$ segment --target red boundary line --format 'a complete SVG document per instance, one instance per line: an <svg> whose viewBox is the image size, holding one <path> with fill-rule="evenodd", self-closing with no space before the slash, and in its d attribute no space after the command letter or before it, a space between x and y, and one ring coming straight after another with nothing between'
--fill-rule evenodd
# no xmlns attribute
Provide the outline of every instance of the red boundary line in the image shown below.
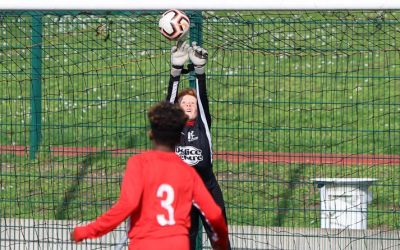
<svg viewBox="0 0 400 250"><path fill-rule="evenodd" d="M218 151L214 153L214 160L221 160L233 163L251 162L264 163L277 163L288 164L297 163L321 165L393 165L400 164L400 155L359 154L338 154L316 153L299 153L277 152L250 152L228 151ZM48 149L52 156L84 156L99 152L106 152L111 153L112 156L119 156L136 154L145 150L137 149L100 148L94 147L73 147L53 146ZM13 154L19 156L27 156L29 153L29 147L24 146L0 145L0 154Z"/></svg>

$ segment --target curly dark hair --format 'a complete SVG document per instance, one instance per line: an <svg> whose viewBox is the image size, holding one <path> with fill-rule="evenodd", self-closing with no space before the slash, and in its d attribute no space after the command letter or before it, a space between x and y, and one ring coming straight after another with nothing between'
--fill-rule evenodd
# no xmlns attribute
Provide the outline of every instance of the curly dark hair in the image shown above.
<svg viewBox="0 0 400 250"><path fill-rule="evenodd" d="M188 119L187 115L184 112L178 105L163 101L151 107L148 113L148 117L150 122L152 134L152 139L157 143L171 147L175 147L180 141L181 133Z"/></svg>

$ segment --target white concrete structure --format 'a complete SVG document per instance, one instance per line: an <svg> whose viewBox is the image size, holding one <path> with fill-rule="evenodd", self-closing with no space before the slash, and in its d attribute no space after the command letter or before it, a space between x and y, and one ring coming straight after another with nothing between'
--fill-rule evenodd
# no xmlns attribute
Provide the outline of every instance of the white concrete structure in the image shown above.
<svg viewBox="0 0 400 250"><path fill-rule="evenodd" d="M234 250L269 250L273 249L286 250L348 249L355 250L395 250L400 249L400 230L362 230L340 229L298 228L270 227L264 227L237 225L230 225L229 229L231 242ZM120 227L116 230L98 239L85 241L81 244L75 244L70 241L69 231L79 222L69 221L16 219L12 218L6 219L0 217L0 250L90 250L99 249L115 250L120 241L125 235L125 230L124 226ZM209 243L203 235L204 249L210 249ZM127 246L122 249L126 250Z"/></svg>
<svg viewBox="0 0 400 250"><path fill-rule="evenodd" d="M329 228L331 229L335 228L342 229L367 229L367 206L372 200L372 193L368 191L369 186L378 179L366 178L320 178L311 180L317 184L320 189L321 205L321 228Z"/></svg>

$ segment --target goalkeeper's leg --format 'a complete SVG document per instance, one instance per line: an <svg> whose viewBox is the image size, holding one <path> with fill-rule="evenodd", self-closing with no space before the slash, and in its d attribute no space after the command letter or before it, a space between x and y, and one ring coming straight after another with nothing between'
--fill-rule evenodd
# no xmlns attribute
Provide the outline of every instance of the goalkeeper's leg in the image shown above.
<svg viewBox="0 0 400 250"><path fill-rule="evenodd" d="M189 230L190 248L190 250L196 250L196 245L197 237L199 229L199 214L200 216L199 210L195 207L193 205L190 213L191 219L191 226Z"/></svg>
<svg viewBox="0 0 400 250"><path fill-rule="evenodd" d="M225 206L223 198L223 195L219 185L217 183L214 188L210 189L209 188L210 193L214 199L214 200L216 203L221 209L223 213L224 218L227 225L227 219L226 215ZM205 219L200 213L200 217L202 221L203 225L209 239L211 239L212 233L210 226L206 223ZM231 250L230 242L228 242L228 249Z"/></svg>

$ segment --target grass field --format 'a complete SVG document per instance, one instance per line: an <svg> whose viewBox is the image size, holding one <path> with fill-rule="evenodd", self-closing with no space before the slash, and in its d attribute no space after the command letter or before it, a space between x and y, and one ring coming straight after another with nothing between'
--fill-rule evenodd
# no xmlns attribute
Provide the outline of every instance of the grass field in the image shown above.
<svg viewBox="0 0 400 250"><path fill-rule="evenodd" d="M214 151L316 153L325 154L382 154L399 155L400 141L400 102L399 65L400 30L399 12L281 12L244 12L238 13L207 12L203 21L203 46L209 50L210 58L207 68L209 98L213 119L212 131ZM112 157L106 152L89 157L77 156L54 157L48 149L53 146L148 149L146 112L149 106L165 97L169 74L169 44L157 31L157 16L66 16L52 15L43 17L42 58L42 139L36 161L10 154L0 154L1 168L1 216L46 219L91 219L109 207L118 195L120 180L127 157ZM309 180L318 177L360 177L379 178L378 183L371 188L374 194L373 203L369 205L368 225L372 228L399 229L400 166L330 165L253 163L230 163L219 160L215 164L215 170L222 186L227 203L230 222L234 224L274 226L319 227L319 191ZM28 16L17 17L3 16L0 23L0 103L0 145L30 146L31 98L31 24ZM190 76L184 76L182 81L187 87Z"/></svg>
<svg viewBox="0 0 400 250"><path fill-rule="evenodd" d="M373 201L368 207L368 228L383 229L400 229L398 212L400 192L397 183L400 173L398 166L339 166L335 165L325 166L318 166L306 164L270 164L244 163L234 164L216 160L214 168L223 190L227 204L230 223L235 224L266 226L295 227L320 227L320 203L319 190L311 179L319 176L332 177L376 177L380 179L370 189L373 194ZM54 157L45 162L33 163L28 160L9 155L8 162L26 163L21 165L3 162L1 167L2 175L1 190L2 208L2 216L6 218L10 217L44 219L92 219L111 206L118 196L120 181L124 170L126 157L111 157L107 152L89 157L75 157L71 159L59 158Z"/></svg>

